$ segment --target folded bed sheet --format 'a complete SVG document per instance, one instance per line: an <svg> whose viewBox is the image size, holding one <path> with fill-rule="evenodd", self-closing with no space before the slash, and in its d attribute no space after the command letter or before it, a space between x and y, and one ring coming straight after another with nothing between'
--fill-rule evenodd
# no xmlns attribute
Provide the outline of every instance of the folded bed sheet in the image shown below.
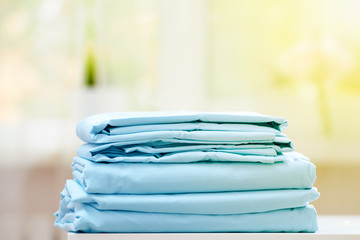
<svg viewBox="0 0 360 240"><path fill-rule="evenodd" d="M63 207L55 214L56 218L55 225L66 231L94 233L99 232L124 233L179 232L314 232L318 229L317 218L315 209L311 206L258 213L221 215L211 214L183 214L161 213L150 213L126 211L105 211L99 210L87 204L74 205L74 208Z"/></svg>
<svg viewBox="0 0 360 240"><path fill-rule="evenodd" d="M280 147L280 146L272 144L249 144L233 145L229 144L223 145L215 144L217 145L205 144L191 144L193 145L185 144L174 143L166 144L160 144L160 143L153 145L149 144L145 145L124 145L121 143L110 143L108 144L84 144L79 147L78 151L84 152L87 154L95 155L104 151L110 151L113 153L122 153L131 154L135 153L144 154L162 154L169 153L190 151L199 150L210 150L214 151L219 150L234 150L243 153L241 154L256 155L275 156L283 150Z"/></svg>
<svg viewBox="0 0 360 240"><path fill-rule="evenodd" d="M77 152L80 157L96 162L134 162L132 163L140 162L147 163L145 162L160 163L185 163L205 161L230 162L254 162L271 163L283 161L287 158L281 153L276 153L275 149L267 148L250 149L240 148L220 147L196 149L193 145L189 145L189 148L193 147L193 150L162 153L144 153L137 151L130 152L125 149L120 147L116 147L111 144L102 145L90 144L84 144L79 148ZM263 155L259 153L263 153L268 155Z"/></svg>
<svg viewBox="0 0 360 240"><path fill-rule="evenodd" d="M82 204L87 204L100 210L115 210L145 212L160 213L174 213L197 214L236 214L262 212L288 208L303 207L309 202L315 200L320 196L316 188L309 189L283 190L250 191L230 192L204 193L168 194L133 195L123 194L92 194L86 193L82 187L75 180L67 180L66 185L61 194L63 208L73 208L77 205Z"/></svg>
<svg viewBox="0 0 360 240"><path fill-rule="evenodd" d="M92 144L87 143L80 146L77 151L79 156L96 162L161 162L166 161L166 157L160 160L159 157L170 156L169 154L173 154L198 151L209 152L223 152L246 156L254 156L275 157L276 159L272 160L266 159L263 161L258 158L255 161L264 162L283 161L282 152L292 151L293 149L273 144L243 144L233 145L229 144L225 145L201 144L188 144L172 143L168 144L162 143L157 143L154 145L149 144L135 145L124 145L124 143ZM181 159L177 162L190 162L195 161L188 159ZM219 156L219 160L226 161L226 159L221 159ZM146 157L146 159L142 160L140 158Z"/></svg>
<svg viewBox="0 0 360 240"><path fill-rule="evenodd" d="M236 143L251 142L265 142L274 141L276 134L281 136L280 132L287 127L287 122L284 118L268 116L255 113L205 113L183 112L129 112L127 113L107 113L91 116L79 122L77 129L77 134L83 141L91 143L103 143L123 141L148 140L154 139L160 141L167 141L177 139L189 142L232 142ZM133 142L135 144L141 142Z"/></svg>
<svg viewBox="0 0 360 240"><path fill-rule="evenodd" d="M284 135L277 135L273 133L261 132L246 132L216 131L153 131L149 132L142 132L120 135L110 135L98 134L96 143L102 143L121 142L125 145L150 143L155 144L156 142L173 143L205 144L235 144L264 143L272 143L278 145L285 145L285 147L292 147L292 141Z"/></svg>
<svg viewBox="0 0 360 240"><path fill-rule="evenodd" d="M170 193L211 192L253 190L299 188L311 188L316 177L315 166L304 156L298 153L285 153L286 161L271 164L255 163L235 163L225 162L221 163L213 162L181 163L168 164L166 163L97 163L78 157L74 157L72 166L74 179L81 184L87 193L102 193L109 194L116 193L139 194Z"/></svg>
<svg viewBox="0 0 360 240"><path fill-rule="evenodd" d="M154 124L149 124L132 126L114 127L109 127L105 128L102 132L109 135L122 135L141 132L162 131L222 131L245 132L264 132L277 134L281 134L281 131L275 128L267 126L258 125L242 123L218 123L196 122L187 122L185 123L176 123Z"/></svg>

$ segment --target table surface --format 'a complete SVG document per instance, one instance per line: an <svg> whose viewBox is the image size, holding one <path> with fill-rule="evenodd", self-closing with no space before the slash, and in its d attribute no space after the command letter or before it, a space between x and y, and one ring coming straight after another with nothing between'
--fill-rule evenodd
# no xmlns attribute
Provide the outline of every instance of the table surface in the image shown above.
<svg viewBox="0 0 360 240"><path fill-rule="evenodd" d="M336 240L340 239L342 240L360 240L360 215L323 215L318 217L319 223L319 231L315 233L144 233L140 233L97 234L75 233L68 233L68 240L125 240L183 240L187 239L194 240L257 240L263 239L268 240Z"/></svg>

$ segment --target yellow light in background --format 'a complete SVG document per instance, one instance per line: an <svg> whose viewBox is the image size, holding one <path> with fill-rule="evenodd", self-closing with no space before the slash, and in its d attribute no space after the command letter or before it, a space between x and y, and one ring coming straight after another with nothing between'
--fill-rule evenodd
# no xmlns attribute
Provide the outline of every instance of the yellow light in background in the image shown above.
<svg viewBox="0 0 360 240"><path fill-rule="evenodd" d="M207 28L206 35L200 45L204 43L206 64L204 84L195 85L193 92L205 96L201 106L209 110L250 110L288 117L292 127L289 133L298 140L298 146L323 154L308 141L308 136L315 142L324 140L324 148L341 144L349 150L351 145L360 133L355 124L360 118L358 111L353 111L352 105L360 103L360 15L356 12L360 5L360 1L350 0L311 1L307 0L251 0L208 0L204 22ZM7 121L43 116L59 117L73 114L77 110L71 110L64 99L69 99L69 92L80 92L84 87L83 75L84 23L74 16L81 16L82 7L70 1L47 0L30 7L32 1L24 1L30 9L17 5L1 14L0 32L1 36L0 75L4 80L0 83L2 87L0 117L9 116ZM162 19L159 15L161 1L128 1L96 1L96 36L94 40L98 57L97 74L108 83L103 90L110 103L126 109L146 110L158 108L155 100L159 95L173 91L172 85L160 87L159 79L164 66L158 61L161 49ZM304 136L301 126L306 126L309 132ZM107 105L105 101L98 105L105 111ZM183 100L175 98L179 106L184 105ZM121 95L121 104L113 101ZM187 38L196 43L193 34Z"/></svg>
<svg viewBox="0 0 360 240"><path fill-rule="evenodd" d="M211 81L211 93L214 98L223 99L239 103L241 107L247 107L243 103L250 100L252 107L261 111L265 109L270 112L278 111L283 114L294 115L295 125L311 125L317 118L321 121L318 128L314 129L318 137L335 138L352 137L351 127L345 125L349 118L342 113L349 103L351 93L355 93L356 102L360 103L360 14L354 10L360 8L360 1L346 0L315 1L301 0L288 1L284 0L276 1L233 1L229 0L223 1L212 0L210 5L211 19L209 24L210 40L210 52L209 69ZM336 127L340 122L347 129L341 133ZM360 118L360 113L352 113L356 120ZM300 120L296 115L307 115L305 119ZM304 109L305 104L314 110ZM302 133L298 132L295 136Z"/></svg>

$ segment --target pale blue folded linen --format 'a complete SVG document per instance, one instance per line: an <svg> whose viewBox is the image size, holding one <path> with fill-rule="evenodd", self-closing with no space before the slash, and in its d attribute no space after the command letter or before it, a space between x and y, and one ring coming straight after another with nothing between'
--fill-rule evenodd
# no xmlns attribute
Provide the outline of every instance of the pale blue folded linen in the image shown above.
<svg viewBox="0 0 360 240"><path fill-rule="evenodd" d="M91 144L87 143L80 146L77 151L78 156L96 162L150 162L173 163L198 162L201 161L219 161L242 162L255 162L272 163L286 160L284 156L281 152L281 148L278 146L273 144L265 145L250 144L240 145L214 145L210 144L206 145L182 144L174 144L166 146L157 146L139 145L123 146L119 143L97 144Z"/></svg>
<svg viewBox="0 0 360 240"><path fill-rule="evenodd" d="M207 143L214 144L237 144L260 143L288 144L291 148L292 142L284 135L277 135L273 133L263 132L243 132L221 131L153 131L149 132L141 132L128 134L116 135L97 134L95 143L102 143L121 142L125 145L133 144L152 143L159 141L164 142L175 142L197 144Z"/></svg>
<svg viewBox="0 0 360 240"><path fill-rule="evenodd" d="M90 116L79 122L77 129L77 134L83 141L91 143L104 143L122 141L128 141L141 140L154 138L157 140L164 140L178 138L189 141L209 141L211 142L217 139L222 139L218 142L232 142L236 143L249 142L268 142L273 139L279 132L286 128L287 124L287 120L283 118L263 115L255 113L205 113L183 112L129 112L125 113L107 113ZM199 134L178 130L171 133L173 131L156 131L160 127L156 124L173 124L176 123L191 123L194 125L182 126L178 126L177 129L212 129ZM241 127L231 126L227 125L220 127L220 131L216 131L215 135L210 132L216 129L215 125L210 127L201 125L195 125L202 122L209 123L230 123L235 124L239 123L246 124L258 125L258 128L252 126L247 129L247 126ZM241 128L242 135L236 134L228 129ZM149 127L144 127L144 125L154 125L154 131ZM270 128L266 132L260 130ZM123 131L121 127L127 127ZM225 136L223 132L229 132ZM249 131L252 134L244 134ZM194 131L198 133L204 131ZM215 138L217 134L219 138ZM135 144L141 142L133 142Z"/></svg>
<svg viewBox="0 0 360 240"><path fill-rule="evenodd" d="M281 151L280 147L276 145L270 144L269 145L253 144L232 145L230 144L226 145L196 144L188 145L190 144L171 144L154 146L150 145L127 145L123 146L121 143L97 144L89 144L87 143L80 146L77 151L78 155L91 160L95 156L100 154L105 155L125 155L125 154L129 156L146 155L146 154L151 155L173 153L181 152L194 151L217 151L230 152L245 155L254 155L273 156L277 156Z"/></svg>
<svg viewBox="0 0 360 240"><path fill-rule="evenodd" d="M68 208L65 204L61 203L59 212L55 213L56 218L55 225L62 229L67 231L93 233L101 232L120 233L183 232L315 232L318 228L316 210L311 206L258 213L221 215L178 214L166 213L150 213L126 211L105 211L99 210L87 204L83 204L75 205L74 208Z"/></svg>
<svg viewBox="0 0 360 240"><path fill-rule="evenodd" d="M271 164L255 163L206 162L170 164L164 163L97 163L78 157L74 157L72 166L74 179L81 184L88 193L103 193L107 194L116 193L141 194L166 193L214 192L227 191L255 190L270 189L303 188L311 188L316 177L315 166L304 156L298 153L285 153L286 161Z"/></svg>
<svg viewBox="0 0 360 240"><path fill-rule="evenodd" d="M137 148L130 149L131 152L127 151L128 148L115 147L113 144L105 144L101 145L95 144L84 144L77 150L78 156L95 162L137 162L168 163L184 163L205 161L230 162L254 162L271 163L283 161L287 158L281 153L276 153L275 149L267 148L248 149L242 148L231 148L228 146L224 147L216 146L213 148L204 147L199 149L196 145L188 145L188 149L193 149L193 150L151 154L134 151ZM182 147L183 149L187 147ZM151 148L147 150L152 150Z"/></svg>
<svg viewBox="0 0 360 240"><path fill-rule="evenodd" d="M200 131L198 130L207 131L222 131L245 132L265 132L277 134L281 134L281 131L272 127L251 124L247 124L241 123L242 124L234 123L218 123L196 122L187 122L185 123L177 123L155 124L151 124L122 127L109 127L105 128L102 132L103 134L114 135L121 135L135 133L139 132L162 131Z"/></svg>
<svg viewBox="0 0 360 240"><path fill-rule="evenodd" d="M82 187L75 180L67 180L66 185L61 194L63 201L67 208L73 208L79 204L88 204L100 210L115 210L144 212L163 213L209 214L236 214L262 212L288 208L292 208L305 206L308 202L316 200L319 196L316 188L309 189L283 190L247 191L233 192L203 193L169 194L130 195L126 194L92 194L86 193Z"/></svg>
<svg viewBox="0 0 360 240"><path fill-rule="evenodd" d="M141 153L148 154L167 153L188 151L199 150L234 150L242 151L241 154L256 155L275 156L282 152L280 146L272 144L265 145L257 144L249 144L233 145L229 144L225 145L214 145L208 144L204 145L198 144L191 145L185 144L168 144L152 146L153 145L131 145L126 146L118 145L118 143L111 143L109 144L84 144L80 146L79 150L84 148L84 151L89 151L93 155L103 150L108 149L114 148L121 151L125 153Z"/></svg>

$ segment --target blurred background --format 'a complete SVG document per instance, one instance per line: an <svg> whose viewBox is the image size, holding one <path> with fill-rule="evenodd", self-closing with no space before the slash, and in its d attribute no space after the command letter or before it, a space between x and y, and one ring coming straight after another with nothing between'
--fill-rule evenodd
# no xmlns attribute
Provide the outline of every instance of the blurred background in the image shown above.
<svg viewBox="0 0 360 240"><path fill-rule="evenodd" d="M310 157L317 167L317 186L322 195L314 204L320 214L360 214L360 13L360 1L354 0L181 0L84 0L80 1L60 0L0 0L0 137L0 239L24 240L63 239L66 234L53 227L54 216L66 178L71 178L71 161L80 142L75 135L75 128L78 121L87 115L111 111L191 110L212 111L253 111L287 118L290 124L285 133L295 142L296 150Z"/></svg>

